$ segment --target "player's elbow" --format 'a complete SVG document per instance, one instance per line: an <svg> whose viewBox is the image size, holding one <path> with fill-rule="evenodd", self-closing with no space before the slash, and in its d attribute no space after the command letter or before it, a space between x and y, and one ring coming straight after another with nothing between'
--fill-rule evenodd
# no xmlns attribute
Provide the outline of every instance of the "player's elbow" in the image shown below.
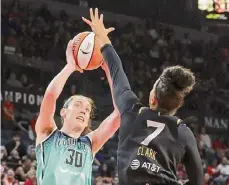
<svg viewBox="0 0 229 185"><path fill-rule="evenodd" d="M48 100L54 100L55 99L56 100L57 99L55 93L55 91L49 88L47 88L44 95L43 101Z"/></svg>
<svg viewBox="0 0 229 185"><path fill-rule="evenodd" d="M204 176L203 171L201 166L200 169L195 169L197 170L193 171L191 175L188 175L189 180L187 184L188 185L203 185L204 183ZM195 173L196 172L198 173Z"/></svg>
<svg viewBox="0 0 229 185"><path fill-rule="evenodd" d="M118 126L119 128L121 119L120 117L120 114L118 110L114 110L112 114L113 120L113 124L114 126Z"/></svg>

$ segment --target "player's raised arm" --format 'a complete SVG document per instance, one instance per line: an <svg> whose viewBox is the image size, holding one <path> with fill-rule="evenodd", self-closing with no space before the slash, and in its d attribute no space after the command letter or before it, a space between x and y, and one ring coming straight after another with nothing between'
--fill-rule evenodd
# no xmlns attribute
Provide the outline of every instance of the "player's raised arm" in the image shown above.
<svg viewBox="0 0 229 185"><path fill-rule="evenodd" d="M98 128L91 133L92 135L92 150L94 154L98 152L101 147L111 138L118 129L120 126L120 116L118 112L117 111L113 111L113 113L106 118L99 126Z"/></svg>
<svg viewBox="0 0 229 185"><path fill-rule="evenodd" d="M104 26L103 21L103 16L101 13L100 18L98 14L98 9L96 8L94 14L91 8L90 11L90 15L91 21L88 20L84 18L83 19L84 22L91 26L93 32L95 33L97 41L100 44L102 53L104 57L105 61L108 66L112 80L112 84L113 90L114 100L121 114L126 110L131 109L133 106L138 100L136 96L132 91L130 87L130 85L126 75L124 72L121 61L119 57L115 51L107 35L112 31L114 30L114 28L110 28L106 29Z"/></svg>
<svg viewBox="0 0 229 185"><path fill-rule="evenodd" d="M184 184L186 185L202 185L204 184L204 180L203 169L201 159L197 148L197 144L195 138L193 134L189 128L187 128L187 130L185 134L186 136L186 148L185 155L183 161L183 162L185 166L189 181Z"/></svg>
<svg viewBox="0 0 229 185"><path fill-rule="evenodd" d="M93 132L92 139L92 149L94 154L109 140L118 129L120 126L120 115L118 110L113 99L112 86L112 82L111 77L107 66L105 63L102 65L102 69L105 71L109 85L111 90L113 105L114 105L114 109L113 113L104 120L97 129Z"/></svg>
<svg viewBox="0 0 229 185"><path fill-rule="evenodd" d="M113 88L113 84L110 72L107 64L105 63L103 63L101 67L104 71L106 75L109 85L112 97L112 100L115 111L118 111L119 113L119 111L115 103L114 98Z"/></svg>
<svg viewBox="0 0 229 185"><path fill-rule="evenodd" d="M82 70L76 68L74 61L72 49L73 45L72 41L70 41L67 48L66 53L67 64L65 66L57 76L51 81L46 90L41 104L40 111L36 124L35 129L37 136L36 144L38 144L48 136L56 127L56 125L53 117L55 112L56 106L56 101L61 93L66 82L69 77L75 70L80 70L78 71L82 72Z"/></svg>

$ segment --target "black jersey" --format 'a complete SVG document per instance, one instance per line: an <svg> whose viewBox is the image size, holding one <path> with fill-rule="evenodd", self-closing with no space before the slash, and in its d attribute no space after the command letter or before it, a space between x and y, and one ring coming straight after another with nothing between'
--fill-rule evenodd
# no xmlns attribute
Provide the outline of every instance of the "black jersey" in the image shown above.
<svg viewBox="0 0 229 185"><path fill-rule="evenodd" d="M126 184L135 184L144 185L148 183L153 185L157 184L164 185L170 184L175 185L179 184L176 173L177 164L181 162L185 155L185 149L188 144L188 140L195 141L191 132L181 120L173 116L160 115L159 113L148 108L142 108L137 112L138 108L121 114L124 117L130 121L123 122L120 129L118 155L118 166L121 183ZM194 147L196 147L194 142Z"/></svg>
<svg viewBox="0 0 229 185"><path fill-rule="evenodd" d="M200 156L199 155L195 139L189 128L184 124L177 117L173 116L159 115L161 114L148 108L142 108L135 94L131 90L129 83L122 67L120 59L111 45L107 45L102 48L102 52L109 69L113 83L112 90L114 98L114 101L120 112L121 116L121 124L119 134L118 159L118 172L120 183L120 185L175 185L179 184L176 174L177 163L184 162L189 179L188 185L203 185L203 173Z"/></svg>

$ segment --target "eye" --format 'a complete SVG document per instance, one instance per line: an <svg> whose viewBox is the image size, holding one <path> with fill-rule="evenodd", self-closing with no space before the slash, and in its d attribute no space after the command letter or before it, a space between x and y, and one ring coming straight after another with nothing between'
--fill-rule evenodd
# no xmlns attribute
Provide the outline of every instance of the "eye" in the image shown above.
<svg viewBox="0 0 229 185"><path fill-rule="evenodd" d="M90 112L90 109L88 108L86 108L86 112Z"/></svg>
<svg viewBox="0 0 229 185"><path fill-rule="evenodd" d="M79 107L80 105L81 104L77 103L76 102L75 107Z"/></svg>

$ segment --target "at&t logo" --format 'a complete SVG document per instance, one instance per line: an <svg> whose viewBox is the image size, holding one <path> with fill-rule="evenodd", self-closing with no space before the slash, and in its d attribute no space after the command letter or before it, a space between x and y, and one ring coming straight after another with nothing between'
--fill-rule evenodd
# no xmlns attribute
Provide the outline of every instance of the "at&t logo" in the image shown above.
<svg viewBox="0 0 229 185"><path fill-rule="evenodd" d="M135 170L139 168L140 166L140 161L136 159L132 161L130 166L132 170Z"/></svg>

